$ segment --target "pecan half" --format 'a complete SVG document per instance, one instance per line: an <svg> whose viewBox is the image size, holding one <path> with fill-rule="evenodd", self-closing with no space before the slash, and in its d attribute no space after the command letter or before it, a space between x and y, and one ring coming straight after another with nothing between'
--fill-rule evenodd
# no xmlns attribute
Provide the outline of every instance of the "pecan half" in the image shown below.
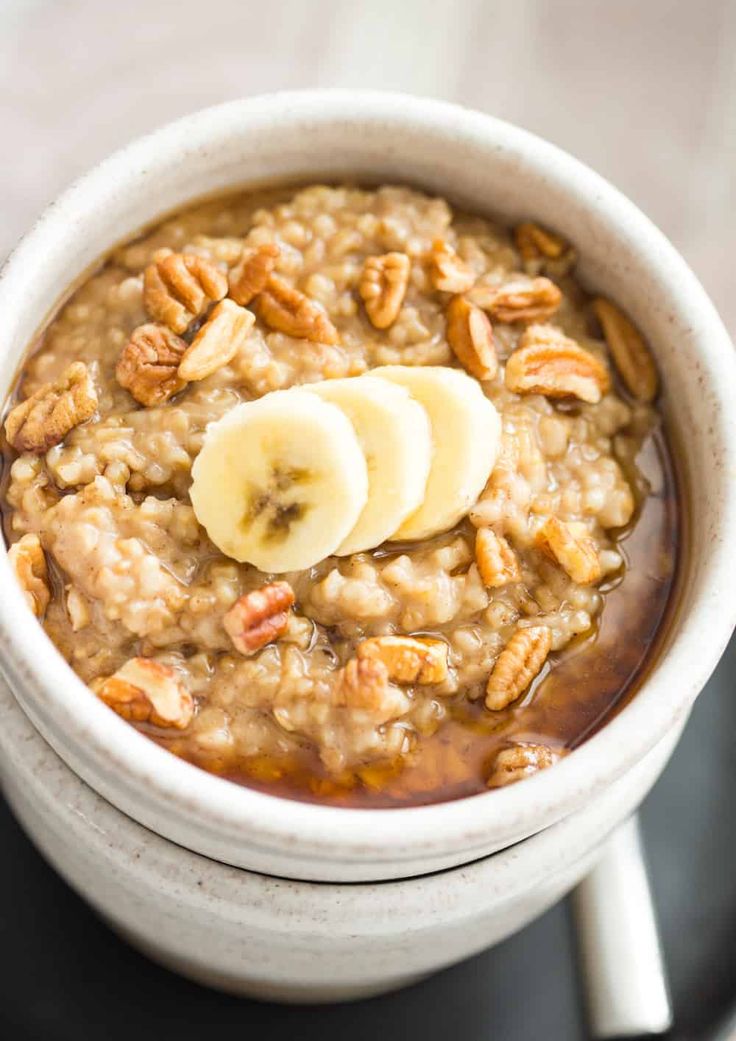
<svg viewBox="0 0 736 1041"><path fill-rule="evenodd" d="M642 336L627 316L611 301L598 297L593 302L593 308L602 328L606 342L625 385L631 394L641 401L648 402L653 400L658 390L658 374L653 358Z"/></svg>
<svg viewBox="0 0 736 1041"><path fill-rule="evenodd" d="M131 394L136 401L145 406L156 406L166 401L185 386L185 381L178 377L177 372L182 357L188 345L166 326L156 323L149 323L138 327L134 330L129 341L121 352L116 368L116 377L119 384Z"/></svg>
<svg viewBox="0 0 736 1041"><path fill-rule="evenodd" d="M194 711L194 702L191 694L178 678L173 669L153 659L142 657L131 658L110 677L94 681L91 687L100 699L124 719L136 722L147 722L160 727L183 729L190 724Z"/></svg>
<svg viewBox="0 0 736 1041"><path fill-rule="evenodd" d="M542 668L551 648L551 630L546 626L531 626L517 629L497 659L488 681L485 702L487 708L494 711L502 709L514 701L526 690Z"/></svg>
<svg viewBox="0 0 736 1041"><path fill-rule="evenodd" d="M562 397L573 396L592 404L598 403L610 387L610 376L605 365L589 351L583 348L556 328L544 325L533 325L522 335L519 348L511 354L507 362L505 372L505 382L508 389L519 394L540 394L552 397Z"/></svg>
<svg viewBox="0 0 736 1041"><path fill-rule="evenodd" d="M521 579L521 572L518 558L506 539L489 528L481 528L477 531L475 546L476 563L482 580L485 586L491 588L498 588Z"/></svg>
<svg viewBox="0 0 736 1041"><path fill-rule="evenodd" d="M524 262L524 269L530 274L537 274L541 271L548 271L558 277L568 272L576 260L575 250L566 240L557 234L533 222L523 222L514 229L514 242Z"/></svg>
<svg viewBox="0 0 736 1041"><path fill-rule="evenodd" d="M455 296L448 305L446 313L446 333L448 342L453 352L465 369L478 380L490 380L496 375L498 364L494 344L491 324L485 313L479 308L461 296Z"/></svg>
<svg viewBox="0 0 736 1041"><path fill-rule="evenodd" d="M274 269L280 254L279 247L273 243L266 243L255 248L244 250L239 262L231 269L228 276L230 297L242 306L246 305L265 288L269 278Z"/></svg>
<svg viewBox="0 0 736 1041"><path fill-rule="evenodd" d="M519 276L513 280L499 286L477 285L468 294L470 300L491 314L494 319L504 323L529 322L542 321L552 316L560 306L562 295L558 287L546 277L530 278Z"/></svg>
<svg viewBox="0 0 736 1041"><path fill-rule="evenodd" d="M596 545L589 535L588 530L583 524L576 525L560 521L557 517L549 516L536 534L537 545L543 552L561 566L573 581L579 584L591 584L599 581L602 576L602 571Z"/></svg>
<svg viewBox="0 0 736 1041"><path fill-rule="evenodd" d="M242 595L224 616L223 625L235 648L243 655L250 655L283 634L288 626L288 612L295 599L293 591L289 584L283 581L279 581Z"/></svg>
<svg viewBox="0 0 736 1041"><path fill-rule="evenodd" d="M367 257L364 263L358 287L367 315L374 327L384 329L392 325L400 313L408 286L410 270L410 259L406 254L399 252L390 252L384 255Z"/></svg>
<svg viewBox="0 0 736 1041"><path fill-rule="evenodd" d="M229 363L244 343L255 321L255 317L252 312L240 306L231 300L225 299L215 306L204 325L199 329L192 342L186 349L178 367L178 377L185 381L196 381L204 379L221 367Z"/></svg>
<svg viewBox="0 0 736 1041"><path fill-rule="evenodd" d="M258 296L258 311L263 321L273 329L294 337L326 344L337 344L339 337L335 327L322 307L303 293L292 287L276 276L271 275L265 288Z"/></svg>
<svg viewBox="0 0 736 1041"><path fill-rule="evenodd" d="M376 725L398 718L407 712L412 703L405 693L390 683L388 669L382 661L372 658L352 658L338 674L332 693L333 704L337 707L366 712L372 717Z"/></svg>
<svg viewBox="0 0 736 1041"><path fill-rule="evenodd" d="M98 401L97 394L87 366L81 362L73 362L58 379L43 386L11 411L5 421L5 430L9 443L19 451L41 453L61 442L69 431L90 418L96 412Z"/></svg>
<svg viewBox="0 0 736 1041"><path fill-rule="evenodd" d="M447 659L448 651L447 644L439 640L406 636L384 636L365 639L357 647L357 659L368 659L380 661L386 666L390 680L400 683L432 684L441 682L447 677L448 669Z"/></svg>
<svg viewBox="0 0 736 1041"><path fill-rule="evenodd" d="M429 272L434 289L455 294L460 294L470 289L475 282L476 276L472 269L461 259L453 248L442 239L436 239L433 243L430 258Z"/></svg>
<svg viewBox="0 0 736 1041"><path fill-rule="evenodd" d="M45 612L51 597L48 580L48 571L45 555L37 534L27 533L8 549L8 559L31 610L37 618L41 618Z"/></svg>
<svg viewBox="0 0 736 1041"><path fill-rule="evenodd" d="M488 780L488 787L495 788L502 787L521 780L553 765L562 757L562 751L553 749L548 746L534 743L519 743L501 750L497 755L494 762L492 772Z"/></svg>
<svg viewBox="0 0 736 1041"><path fill-rule="evenodd" d="M227 292L228 284L226 275L212 262L196 254L175 253L162 250L145 270L143 288L143 303L151 318L170 327L176 333L183 333L193 320L203 312L209 303L221 300Z"/></svg>

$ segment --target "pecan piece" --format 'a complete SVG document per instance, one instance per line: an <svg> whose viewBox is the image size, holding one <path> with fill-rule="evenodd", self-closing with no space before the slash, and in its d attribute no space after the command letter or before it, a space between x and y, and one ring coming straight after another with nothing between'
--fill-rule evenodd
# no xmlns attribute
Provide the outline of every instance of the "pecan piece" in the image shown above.
<svg viewBox="0 0 736 1041"><path fill-rule="evenodd" d="M603 576L596 545L584 524L572 524L563 522L550 515L536 534L537 545L543 552L561 566L573 581L582 585L595 583Z"/></svg>
<svg viewBox="0 0 736 1041"><path fill-rule="evenodd" d="M8 559L27 602L34 615L38 618L42 617L49 603L51 596L48 581L48 571L45 555L37 534L27 533L8 549Z"/></svg>
<svg viewBox="0 0 736 1041"><path fill-rule="evenodd" d="M378 256L371 256L365 259L358 288L368 317L376 329L387 329L399 315L408 286L410 270L410 259L406 254L399 252L391 252Z"/></svg>
<svg viewBox="0 0 736 1041"><path fill-rule="evenodd" d="M116 377L119 384L131 394L136 401L145 406L155 406L163 403L185 386L185 381L178 377L177 372L180 361L188 345L166 326L156 323L149 323L138 327L134 330L129 341L121 352L116 368Z"/></svg>
<svg viewBox="0 0 736 1041"><path fill-rule="evenodd" d="M405 684L433 684L441 682L447 677L448 669L447 659L448 647L442 640L404 636L382 636L363 640L357 647L357 656L359 660L379 660L387 667L389 680Z"/></svg>
<svg viewBox="0 0 736 1041"><path fill-rule="evenodd" d="M508 389L519 394L540 394L552 397L574 396L585 402L597 404L610 387L610 376L605 365L592 354L554 327L543 325L533 325L527 329L521 338L519 347L508 359L505 372L505 382Z"/></svg>
<svg viewBox="0 0 736 1041"><path fill-rule="evenodd" d="M352 658L338 674L332 693L334 706L351 710L367 712L373 719L374 723L378 725L400 717L408 711L411 702L405 693L390 683L388 668L382 661L372 658Z"/></svg>
<svg viewBox="0 0 736 1041"><path fill-rule="evenodd" d="M68 367L58 379L43 386L11 411L5 421L5 430L9 443L19 451L41 453L62 441L73 428L89 419L95 412L98 403L97 394L87 366L81 362L75 362Z"/></svg>
<svg viewBox="0 0 736 1041"><path fill-rule="evenodd" d="M611 301L598 297L593 302L593 309L603 330L604 336L617 368L629 392L637 399L646 402L652 401L657 394L658 386L658 374L653 358L642 336L627 316Z"/></svg>
<svg viewBox="0 0 736 1041"><path fill-rule="evenodd" d="M468 290L475 284L476 276L472 269L461 259L453 248L442 239L436 239L433 243L430 258L430 278L435 289L455 294L460 294Z"/></svg>
<svg viewBox="0 0 736 1041"><path fill-rule="evenodd" d="M296 338L302 338L325 344L337 344L339 337L335 327L322 307L303 293L292 287L276 276L271 275L265 288L258 296L258 310L261 318L271 328Z"/></svg>
<svg viewBox="0 0 736 1041"><path fill-rule="evenodd" d="M202 256L161 250L144 272L143 297L144 306L152 318L168 326L176 333L183 333L193 320L203 312L209 303L221 300L228 290L227 276L214 264Z"/></svg>
<svg viewBox="0 0 736 1041"><path fill-rule="evenodd" d="M533 222L523 222L514 229L514 242L524 262L524 267L528 274L536 274L545 270L558 276L566 274L574 264L576 257L575 250L566 240L557 234Z"/></svg>
<svg viewBox="0 0 736 1041"><path fill-rule="evenodd" d="M521 579L521 573L518 558L506 539L489 528L480 528L476 535L475 550L476 562L481 579L486 587L493 588L498 588Z"/></svg>
<svg viewBox="0 0 736 1041"><path fill-rule="evenodd" d="M492 772L488 780L488 787L495 788L502 787L521 780L553 765L562 757L562 751L554 750L548 746L534 743L519 743L501 750L497 755L494 762Z"/></svg>
<svg viewBox="0 0 736 1041"><path fill-rule="evenodd" d="M244 343L255 321L253 313L226 298L215 306L204 325L198 331L191 344L187 347L178 367L178 377L185 381L197 381L205 378L221 367L229 363Z"/></svg>
<svg viewBox="0 0 736 1041"><path fill-rule="evenodd" d="M147 722L160 727L183 729L191 722L194 712L194 702L191 694L179 679L172 668L153 659L142 657L131 658L112 676L94 681L91 687L99 698L125 720L137 722Z"/></svg>
<svg viewBox="0 0 736 1041"><path fill-rule="evenodd" d="M224 616L223 625L235 648L243 655L249 655L281 636L288 626L289 608L293 605L295 598L293 591L287 582L280 581L270 584L241 596Z"/></svg>
<svg viewBox="0 0 736 1041"><path fill-rule="evenodd" d="M491 324L485 313L478 307L461 296L455 296L448 306L446 313L446 333L448 342L453 352L465 369L478 380L490 380L496 375L498 364L494 344Z"/></svg>
<svg viewBox="0 0 736 1041"><path fill-rule="evenodd" d="M519 277L499 286L477 285L468 294L471 301L490 313L493 318L503 323L530 322L544 320L552 316L560 306L562 295L558 287L546 277L530 278Z"/></svg>
<svg viewBox="0 0 736 1041"><path fill-rule="evenodd" d="M270 276L274 269L280 253L279 247L273 243L266 243L255 248L244 250L238 263L233 267L228 276L229 286L229 294L241 307L246 305L265 288Z"/></svg>
<svg viewBox="0 0 736 1041"><path fill-rule="evenodd" d="M497 659L488 681L485 702L487 708L491 710L501 710L514 701L526 690L540 671L550 651L552 638L550 629L546 626L532 626L517 629Z"/></svg>

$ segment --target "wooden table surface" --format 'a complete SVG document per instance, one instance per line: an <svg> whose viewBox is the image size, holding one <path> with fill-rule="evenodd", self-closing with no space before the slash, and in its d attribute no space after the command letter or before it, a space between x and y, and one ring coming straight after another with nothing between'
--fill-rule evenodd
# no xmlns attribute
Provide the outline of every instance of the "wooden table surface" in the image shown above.
<svg viewBox="0 0 736 1041"><path fill-rule="evenodd" d="M736 294L731 285L732 252L736 231L734 192L736 120L736 2L727 0L455 0L141 0L115 4L98 0L0 0L0 189L3 217L0 227L0 255L6 253L40 208L74 176L133 136L194 109L228 99L281 88L336 85L405 90L464 103L513 121L557 143L601 172L639 204L681 249L716 301L729 326L736 330Z"/></svg>

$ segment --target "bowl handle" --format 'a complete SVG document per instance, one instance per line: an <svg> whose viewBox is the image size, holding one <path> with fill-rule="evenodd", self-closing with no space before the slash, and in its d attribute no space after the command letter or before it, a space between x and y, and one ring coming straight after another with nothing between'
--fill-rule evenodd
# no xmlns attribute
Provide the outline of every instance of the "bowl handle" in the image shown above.
<svg viewBox="0 0 736 1041"><path fill-rule="evenodd" d="M596 1039L644 1037L665 1033L672 1025L672 1010L665 968L637 819L635 815L616 830L606 842L600 858L571 896L584 986L592 1036Z"/></svg>

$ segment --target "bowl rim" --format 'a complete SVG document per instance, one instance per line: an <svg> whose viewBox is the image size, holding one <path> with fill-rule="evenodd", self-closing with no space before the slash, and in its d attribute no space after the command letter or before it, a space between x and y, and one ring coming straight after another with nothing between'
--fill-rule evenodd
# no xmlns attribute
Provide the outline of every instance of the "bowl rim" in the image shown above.
<svg viewBox="0 0 736 1041"><path fill-rule="evenodd" d="M467 864L417 877L349 883L290 880L286 887L272 876L253 871L243 871L221 863L202 863L203 858L195 851L180 848L124 814L87 785L52 751L44 750L43 740L23 713L5 684L0 681L0 708L10 711L10 726L0 734L0 743L20 773L21 786L50 813L58 787L65 786L68 794L53 825L68 835L77 832L80 842L105 862L122 864L145 886L157 875L179 874L176 880L196 907L219 902L226 914L233 909L226 904L238 888L258 887L266 900L275 885L279 890L278 901L292 910L306 897L316 912L308 927L334 929L336 922L325 917L328 911L337 912L346 931L356 925L356 902L369 896L370 904L363 921L390 919L395 913L392 897L406 910L408 900L417 900L410 913L421 915L423 924L447 910L449 903L464 903L470 911L481 892L487 900L505 903L544 883L545 872L564 870L591 853L593 846L607 837L611 830L608 814L600 805L587 804L553 825L505 849ZM638 782L634 771L606 790L606 801L618 805L634 799ZM657 777L680 735L674 730L651 753L658 761L654 767ZM38 774L22 759L26 743L33 743L34 757L44 756L43 770ZM212 873L205 888L190 884L183 874L200 878L204 870ZM259 912L266 905L242 904L242 910ZM225 879L229 892L224 896L214 880ZM637 772L652 771L652 764L642 759ZM423 905L421 901L432 895L448 898ZM148 846L146 857L139 857L142 846ZM590 831L597 836L591 844Z"/></svg>
<svg viewBox="0 0 736 1041"><path fill-rule="evenodd" d="M454 842L470 849L487 831L489 819L502 820L514 832L552 812L557 820L572 808L580 794L606 785L643 757L687 711L716 664L736 623L736 557L724 536L709 547L707 589L697 596L677 634L630 703L600 730L542 778L533 776L524 784L431 805L385 809L346 808L301 802L234 784L179 759L143 736L94 698L47 638L39 645L38 624L10 576L4 546L0 558L0 579L6 588L0 602L0 668L50 733L62 723L65 733L124 787L132 786L191 823L195 815L197 829L295 852L305 844L325 856L340 854L358 860L372 854L394 862ZM668 240L630 201L592 170L552 144L494 117L445 102L390 92L342 89L282 92L229 102L198 111L137 139L92 168L51 204L9 257L0 276L0 308L4 314L33 270L34 257L51 242L64 242L73 227L83 224L85 211L142 172L170 165L183 148L213 148L240 129L261 121L294 126L305 118L322 125L348 120L414 127L448 138L480 139L516 151L569 194L578 191L595 202L599 219L615 226L681 294L684 290L698 333L705 370L722 405L715 422L727 464L729 485L723 501L724 531L736 533L736 416L728 409L729 387L736 386L736 358L728 335L704 289Z"/></svg>

